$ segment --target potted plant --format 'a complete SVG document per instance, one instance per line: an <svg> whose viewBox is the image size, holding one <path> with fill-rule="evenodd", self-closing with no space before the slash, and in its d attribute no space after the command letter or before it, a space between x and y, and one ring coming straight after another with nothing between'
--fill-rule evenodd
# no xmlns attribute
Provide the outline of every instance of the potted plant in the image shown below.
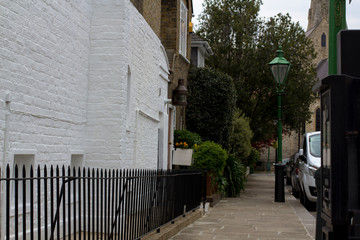
<svg viewBox="0 0 360 240"><path fill-rule="evenodd" d="M190 166L191 166L193 162L192 157L193 153L193 149L197 148L199 146L197 145L201 143L201 138L199 135L186 130L175 130L174 133L174 142L173 161L173 165Z"/></svg>

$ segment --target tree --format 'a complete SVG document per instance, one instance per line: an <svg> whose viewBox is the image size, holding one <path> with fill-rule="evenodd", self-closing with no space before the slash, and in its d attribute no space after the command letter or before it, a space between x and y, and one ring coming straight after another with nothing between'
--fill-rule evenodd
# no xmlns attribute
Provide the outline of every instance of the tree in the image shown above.
<svg viewBox="0 0 360 240"><path fill-rule="evenodd" d="M285 57L291 64L290 72L284 85L283 111L283 120L285 128L292 130L297 130L300 125L310 119L309 105L315 100L311 89L315 83L316 75L315 68L312 62L316 56L314 48L310 39L306 38L305 33L298 23L293 23L290 16L278 14L267 22L263 23L260 29L257 39L258 43L252 63L250 61L246 63L252 65L248 67L248 73L244 71L246 75L250 77L238 82L241 88L245 89L243 97L239 105L247 107L247 99L253 99L252 103L246 111L247 115L251 120L251 126L258 140L266 140L271 136L271 132L265 129L270 129L275 130L274 120L276 119L277 111L277 97L275 81L269 69L268 64L276 55L276 51L281 44ZM260 70L256 73L255 69L251 70L254 66ZM269 136L264 138L259 130L265 133L263 136ZM262 126L257 129L256 126Z"/></svg>
<svg viewBox="0 0 360 240"><path fill-rule="evenodd" d="M256 36L260 23L258 18L258 13L260 9L261 0L205 0L204 5L204 10L200 17L200 27L197 33L199 33L202 37L208 41L214 53L207 59L207 63L214 68L227 73L231 76L238 77L241 71L241 65L239 65L246 49L252 48L255 45L253 40Z"/></svg>
<svg viewBox="0 0 360 240"><path fill-rule="evenodd" d="M230 140L231 152L232 153L233 153L236 158L241 159L241 160L247 158L250 154L252 149L251 140L252 136L253 138L253 133L249 125L249 120L244 118L244 117L239 114L239 110L234 114L233 123L233 128Z"/></svg>
<svg viewBox="0 0 360 240"><path fill-rule="evenodd" d="M283 108L284 128L297 129L299 125L310 118L309 106L313 100L312 89L316 75L312 61L315 57L315 51L310 40L305 37L305 33L298 23L291 22L291 16L279 14L266 22L258 17L261 0L205 0L204 11L200 16L200 27L198 32L212 47L214 54L206 60L208 65L231 76L234 80L237 92L237 107L242 110L242 114L250 120L250 126L254 133L253 142L264 141L275 136L276 128L275 122L277 118L277 97L275 82L267 64L276 56L276 51L281 43L286 58L291 64L291 69L284 87L285 94Z"/></svg>
<svg viewBox="0 0 360 240"><path fill-rule="evenodd" d="M186 111L186 125L188 130L199 134L203 140L209 140L221 144L225 149L229 148L230 135L231 131L233 114L235 110L236 92L232 78L225 74L208 68L191 68L189 75L188 86L189 94L187 99L188 105Z"/></svg>

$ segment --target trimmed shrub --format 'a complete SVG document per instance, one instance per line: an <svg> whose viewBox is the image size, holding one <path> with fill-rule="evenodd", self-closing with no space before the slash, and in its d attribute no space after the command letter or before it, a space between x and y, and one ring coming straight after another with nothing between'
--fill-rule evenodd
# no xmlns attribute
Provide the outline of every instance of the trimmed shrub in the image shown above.
<svg viewBox="0 0 360 240"><path fill-rule="evenodd" d="M188 130L198 133L205 140L213 141L222 145L225 149L229 149L229 144L232 125L232 121L235 109L236 101L236 89L232 78L225 74L218 71L206 68L192 68L189 74L188 87L189 93L187 99L188 104L186 110L186 125Z"/></svg>
<svg viewBox="0 0 360 240"><path fill-rule="evenodd" d="M193 155L194 162L193 167L197 169L204 169L208 170L208 176L211 180L211 192L225 192L225 186L227 185L226 180L223 176L224 167L226 163L227 155L226 151L218 144L211 141L206 141L199 146L196 150Z"/></svg>
<svg viewBox="0 0 360 240"><path fill-rule="evenodd" d="M222 176L223 171L226 163L227 155L226 151L218 144L215 143L211 141L207 141L203 143L202 143L194 153L193 156L194 160L193 167L195 168L202 169L206 169L212 174L218 176Z"/></svg>

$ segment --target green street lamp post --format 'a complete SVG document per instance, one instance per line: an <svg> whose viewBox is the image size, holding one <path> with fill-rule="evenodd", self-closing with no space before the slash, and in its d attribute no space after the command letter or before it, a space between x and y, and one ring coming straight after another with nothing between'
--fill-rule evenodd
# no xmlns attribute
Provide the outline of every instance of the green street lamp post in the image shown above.
<svg viewBox="0 0 360 240"><path fill-rule="evenodd" d="M337 74L337 35L340 30L345 29L347 28L346 19L346 1L344 0L330 0L329 3L329 60L328 71L329 75L336 74ZM351 1L348 2L351 3Z"/></svg>
<svg viewBox="0 0 360 240"><path fill-rule="evenodd" d="M286 80L290 68L290 64L283 56L283 51L280 45L277 51L277 56L269 63L271 70L276 82L278 97L278 122L277 135L278 139L277 158L277 164L275 164L275 202L285 202L284 191L284 167L285 167L282 163L282 113L281 109L282 95L284 91L282 85Z"/></svg>

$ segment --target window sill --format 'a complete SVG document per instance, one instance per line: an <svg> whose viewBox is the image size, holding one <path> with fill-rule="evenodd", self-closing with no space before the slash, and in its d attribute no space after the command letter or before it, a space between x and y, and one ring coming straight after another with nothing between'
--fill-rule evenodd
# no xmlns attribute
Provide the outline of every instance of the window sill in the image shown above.
<svg viewBox="0 0 360 240"><path fill-rule="evenodd" d="M180 58L186 62L188 64L190 64L190 60L187 59L183 54L179 52L179 54Z"/></svg>

